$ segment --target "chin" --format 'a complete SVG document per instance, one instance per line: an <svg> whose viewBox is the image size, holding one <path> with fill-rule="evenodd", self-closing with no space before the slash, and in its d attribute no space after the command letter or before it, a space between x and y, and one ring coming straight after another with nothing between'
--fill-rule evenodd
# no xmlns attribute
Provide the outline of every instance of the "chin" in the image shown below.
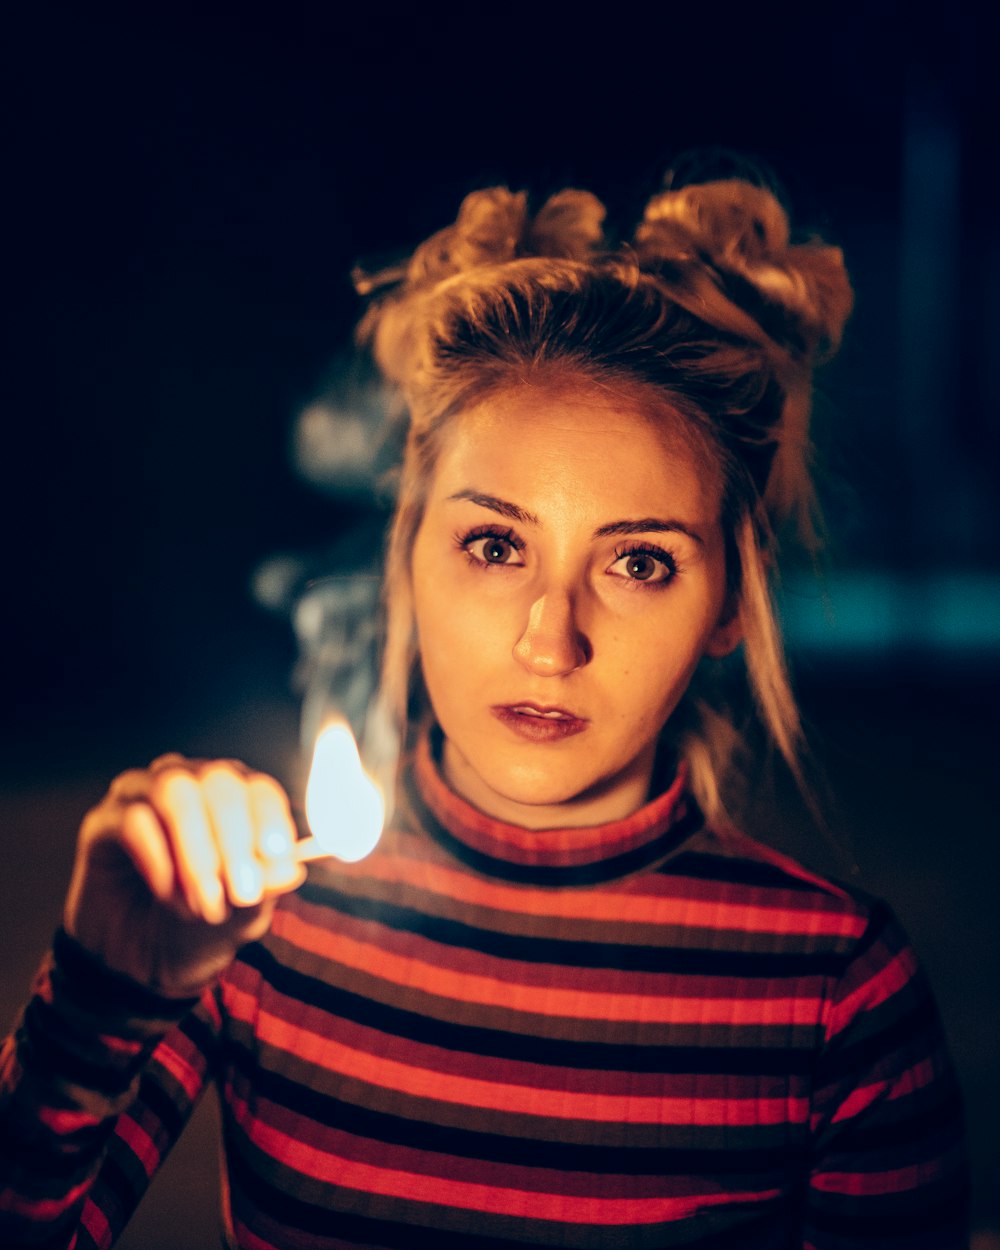
<svg viewBox="0 0 1000 1250"><path fill-rule="evenodd" d="M575 761L559 758L547 749L499 746L495 742L467 744L446 735L446 772L450 773L453 783L460 791L468 787L485 790L508 802L534 806L568 803L594 782L591 775L583 776ZM448 768L447 754L449 749L455 753Z"/></svg>
<svg viewBox="0 0 1000 1250"><path fill-rule="evenodd" d="M558 806L572 804L574 800L582 797L592 788L588 782L577 782L567 779L554 779L550 776L518 773L494 779L483 777L484 782L497 794L509 801L529 806Z"/></svg>
<svg viewBox="0 0 1000 1250"><path fill-rule="evenodd" d="M591 755L583 768L581 762L542 756L536 749L528 759L504 760L496 754L489 756L485 766L480 767L477 760L465 757L467 767L481 785L506 802L530 808L561 807L571 809L575 803L587 803L613 788L627 770L601 770Z"/></svg>

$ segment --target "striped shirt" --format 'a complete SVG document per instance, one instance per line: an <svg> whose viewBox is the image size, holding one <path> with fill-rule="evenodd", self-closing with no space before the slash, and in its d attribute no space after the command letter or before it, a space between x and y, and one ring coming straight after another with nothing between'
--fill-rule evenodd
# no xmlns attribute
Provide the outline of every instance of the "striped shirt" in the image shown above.
<svg viewBox="0 0 1000 1250"><path fill-rule="evenodd" d="M62 934L0 1067L0 1246L110 1246L209 1080L220 1089L225 1139L224 1215L230 1244L252 1250L338 1250L352 1246L485 1250L505 1247L778 1249L955 1248L965 1245L966 1182L958 1095L934 1006L913 955L886 906L827 881L742 835L705 829L681 779L628 819L586 829L531 832L484 816L446 789L425 742L406 776L402 814L375 853L361 864L315 868L304 887L280 905L267 938L243 949L219 983L196 1003L172 1004L109 972Z"/></svg>

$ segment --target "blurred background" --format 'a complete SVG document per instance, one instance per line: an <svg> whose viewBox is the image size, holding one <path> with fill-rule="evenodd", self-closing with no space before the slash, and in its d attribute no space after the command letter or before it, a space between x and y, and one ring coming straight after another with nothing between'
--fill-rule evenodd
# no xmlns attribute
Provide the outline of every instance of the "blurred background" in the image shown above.
<svg viewBox="0 0 1000 1250"><path fill-rule="evenodd" d="M115 773L167 750L241 757L300 787L299 707L288 590L306 577L376 561L384 515L360 468L373 401L344 363L359 308L348 278L353 263L394 257L452 219L466 191L501 183L539 198L569 184L595 190L624 234L672 161L691 148L725 146L768 163L784 186L795 222L844 247L858 302L840 358L820 376L816 423L831 541L823 590L793 573L783 599L793 664L816 755L829 829L817 830L779 772L751 819L756 835L888 898L911 934L935 987L966 1093L976 1180L976 1226L1000 1229L997 1044L1000 937L997 920L996 720L1000 703L1000 422L1000 239L996 211L997 42L987 7L955 2L925 18L904 4L714 6L702 21L685 6L619 6L596 17L501 8L334 11L333 6L80 6L40 2L4 16L7 362L3 375L3 719L0 767L0 1016L10 1025L59 916L78 820ZM122 1245L150 1250L217 1245L215 1109L206 1101Z"/></svg>

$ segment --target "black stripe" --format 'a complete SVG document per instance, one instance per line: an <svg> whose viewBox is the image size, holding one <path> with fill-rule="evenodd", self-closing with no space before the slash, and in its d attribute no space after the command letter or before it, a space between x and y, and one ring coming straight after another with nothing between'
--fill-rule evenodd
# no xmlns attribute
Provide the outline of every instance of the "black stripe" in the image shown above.
<svg viewBox="0 0 1000 1250"><path fill-rule="evenodd" d="M822 1058L817 1073L817 1088L844 1080L857 1083L859 1075L873 1070L884 1057L898 1050L911 1048L915 1039L927 1036L928 1044L936 1039L940 1047L940 1027L935 1004L929 998L922 997L902 1016L891 1016L885 1026L853 1043L834 1039L829 1053ZM877 1012L899 1011L900 1003L889 1000L876 1009L870 1022L874 1027L877 1023ZM921 1046L921 1054L933 1052L934 1046Z"/></svg>
<svg viewBox="0 0 1000 1250"><path fill-rule="evenodd" d="M812 1049L763 1045L759 1050L746 1044L733 1048L679 1047L569 1040L532 1036L441 1020L382 1003L329 984L280 964L264 946L247 947L240 957L259 972L279 993L328 1013L393 1036L457 1052L553 1066L602 1071L743 1075L795 1076L810 1072L813 1059ZM761 1033L756 1026L747 1030L752 1037Z"/></svg>
<svg viewBox="0 0 1000 1250"><path fill-rule="evenodd" d="M148 1058L148 1051L140 1051L123 1067L109 1068L106 1062L96 1062L72 1049L67 1043L72 1037L68 1023L60 1018L52 1005L36 998L30 1002L23 1019L23 1060L25 1068L55 1075L61 1084L75 1084L111 1100L121 1097L129 1088L135 1076Z"/></svg>
<svg viewBox="0 0 1000 1250"><path fill-rule="evenodd" d="M626 1146L606 1146L515 1137L401 1117L342 1100L263 1067L243 1047L232 1046L231 1061L252 1084L256 1099L264 1098L311 1121L349 1133L357 1138L453 1157L569 1173L635 1176L726 1176L740 1179L739 1189L750 1192L782 1183L784 1171L803 1153L801 1141L762 1149L759 1143L737 1151L729 1141L719 1148Z"/></svg>
<svg viewBox="0 0 1000 1250"><path fill-rule="evenodd" d="M47 1228L44 1234L39 1233L37 1222L29 1217L10 1216L6 1213L0 1214L0 1247L16 1247L23 1250L64 1250L72 1242L76 1250L97 1250L96 1244L83 1228L77 1229L81 1204L77 1202ZM9 1226L11 1233L12 1241L3 1240ZM73 1242L74 1232L77 1238Z"/></svg>
<svg viewBox="0 0 1000 1250"><path fill-rule="evenodd" d="M227 1151L235 1212L258 1210L286 1228L391 1250L479 1250L511 1250L517 1246L552 1247L551 1221L481 1212L466 1213L480 1225L491 1224L506 1230L502 1235L441 1228L432 1223L423 1224L366 1216L304 1202L260 1176L243 1156L237 1145L230 1139ZM566 1247L604 1245L610 1250L627 1245L634 1250L657 1250L666 1244L695 1245L701 1250L775 1250L788 1244L775 1227L783 1222L783 1215L771 1209L758 1215L756 1203L734 1203L724 1214L740 1223L738 1227L706 1235L700 1228L682 1229L672 1222L607 1228L600 1242L595 1241L596 1226L559 1222L559 1245ZM454 1217L450 1209L428 1202L425 1212L431 1221L439 1211L446 1220ZM748 1209L758 1218L745 1219ZM681 1232L690 1234L678 1241Z"/></svg>
<svg viewBox="0 0 1000 1250"><path fill-rule="evenodd" d="M230 1139L226 1151L230 1177L233 1209L238 1216L242 1208L260 1211L285 1229L298 1230L316 1236L334 1237L345 1242L356 1241L359 1246L381 1247L393 1250L428 1250L429 1245L438 1250L512 1250L510 1238L480 1235L375 1218L323 1207L300 1200L272 1184L248 1165L241 1152Z"/></svg>
<svg viewBox="0 0 1000 1250"><path fill-rule="evenodd" d="M663 871L675 876L688 877L700 880L765 887L814 895L826 895L830 893L814 882L804 880L776 865L752 860L691 850L684 851L664 867Z"/></svg>
<svg viewBox="0 0 1000 1250"><path fill-rule="evenodd" d="M877 941L882 940L890 924L894 923L894 917L888 906L880 900L873 900L867 925L850 952L851 963L857 961L871 949ZM903 944L897 942L896 947Z"/></svg>
<svg viewBox="0 0 1000 1250"><path fill-rule="evenodd" d="M918 1191L884 1195L866 1195L862 1205L849 1200L839 1209L819 1206L827 1195L818 1195L809 1207L803 1232L806 1240L812 1230L819 1229L860 1247L869 1246L873 1248L896 1247L905 1250L923 1246L950 1247L966 1246L968 1234L967 1216L968 1190L964 1177L951 1177L937 1182L925 1182Z"/></svg>
<svg viewBox="0 0 1000 1250"><path fill-rule="evenodd" d="M963 1134L961 1109L956 1087L950 1096L945 1096L931 1107L917 1109L913 1104L913 1096L882 1105L882 1115L894 1115L890 1122L872 1122L868 1119L832 1137L831 1146L838 1157L849 1156L859 1161L873 1155L891 1151L892 1167L902 1167L936 1157L945 1144L960 1144ZM860 1170L869 1170L868 1166L862 1166ZM879 1170L876 1164L871 1170Z"/></svg>
<svg viewBox="0 0 1000 1250"><path fill-rule="evenodd" d="M173 1021L179 1019L196 1005L198 996L178 999L160 996L126 975L111 970L98 958L60 928L53 939L53 982L59 981L59 991L96 1015L108 1011L116 1020L125 1017L140 1017L145 1021Z"/></svg>
<svg viewBox="0 0 1000 1250"><path fill-rule="evenodd" d="M186 1124L190 1111L190 1106L183 1109L176 1104L159 1083L158 1075L148 1070L140 1080L139 1102L155 1115L171 1138L175 1140Z"/></svg>
<svg viewBox="0 0 1000 1250"><path fill-rule="evenodd" d="M219 1038L211 1024L195 1011L191 1011L180 1024L180 1030L189 1040L198 1053L205 1059L208 1071L213 1071L217 1065L219 1053Z"/></svg>
<svg viewBox="0 0 1000 1250"><path fill-rule="evenodd" d="M541 963L574 968L614 969L619 971L724 977L770 979L837 976L843 968L844 956L833 951L757 951L693 949L651 945L585 941L504 933L437 916L379 899L347 894L326 883L308 882L298 892L304 900L314 905L330 908L356 920L373 921L399 932L419 935L444 945L521 963Z"/></svg>
<svg viewBox="0 0 1000 1250"><path fill-rule="evenodd" d="M113 1234L117 1233L133 1212L144 1191L136 1192L122 1168L110 1152L103 1161L91 1197L95 1198L100 1209L109 1219ZM109 1205L106 1200L102 1201L101 1189L105 1189L114 1196L118 1211L113 1204L109 1210ZM129 1147L122 1143L121 1149L129 1152L136 1165L141 1167Z"/></svg>
<svg viewBox="0 0 1000 1250"><path fill-rule="evenodd" d="M114 1128L114 1120L105 1120L64 1135L43 1130L33 1123L30 1128L35 1138L18 1137L18 1127L14 1125L12 1134L0 1133L0 1179L23 1175L30 1177L33 1185L57 1182L51 1189L59 1193L69 1190L82 1180L89 1168L91 1160L100 1155Z"/></svg>

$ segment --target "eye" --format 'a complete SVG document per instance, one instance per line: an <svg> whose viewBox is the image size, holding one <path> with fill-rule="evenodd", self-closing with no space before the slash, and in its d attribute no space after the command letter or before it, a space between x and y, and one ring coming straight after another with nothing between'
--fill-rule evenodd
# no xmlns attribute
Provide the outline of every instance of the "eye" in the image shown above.
<svg viewBox="0 0 1000 1250"><path fill-rule="evenodd" d="M479 529L458 538L458 545L463 548L472 563L482 566L516 566L523 565L524 561L520 553L522 544L511 531L485 530Z"/></svg>
<svg viewBox="0 0 1000 1250"><path fill-rule="evenodd" d="M489 537L477 540L469 549L472 553L476 555L486 563L495 564L505 564L515 562L516 551L508 539L500 537Z"/></svg>
<svg viewBox="0 0 1000 1250"><path fill-rule="evenodd" d="M647 586L661 586L666 584L676 575L677 569L676 561L670 553L658 547L642 546L616 551L616 559L609 568L608 572L629 581Z"/></svg>

